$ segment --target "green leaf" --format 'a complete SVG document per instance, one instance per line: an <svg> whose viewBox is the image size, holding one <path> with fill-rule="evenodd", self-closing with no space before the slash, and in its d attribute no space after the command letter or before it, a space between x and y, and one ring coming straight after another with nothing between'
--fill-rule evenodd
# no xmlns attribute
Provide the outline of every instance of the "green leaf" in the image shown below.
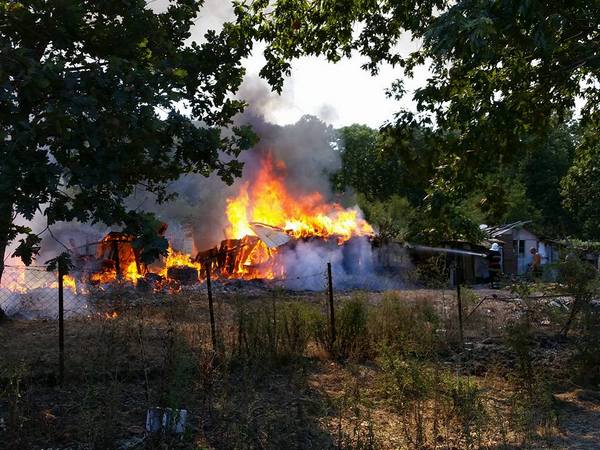
<svg viewBox="0 0 600 450"><path fill-rule="evenodd" d="M39 253L40 249L41 238L37 235L32 233L28 233L24 239L20 239L18 245L12 255L12 257L17 257L21 259L26 266L28 266L32 264L34 256Z"/></svg>

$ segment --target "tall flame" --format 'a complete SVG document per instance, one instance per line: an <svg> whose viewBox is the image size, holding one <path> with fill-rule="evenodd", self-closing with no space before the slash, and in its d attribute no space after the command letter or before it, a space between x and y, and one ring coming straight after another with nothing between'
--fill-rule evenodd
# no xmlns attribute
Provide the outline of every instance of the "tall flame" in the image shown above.
<svg viewBox="0 0 600 450"><path fill-rule="evenodd" d="M174 250L170 246L167 250L167 256L165 261L164 266L160 273L163 277L167 277L169 267L188 267L196 269L200 276L200 271L201 267L200 263L194 262L191 256Z"/></svg>
<svg viewBox="0 0 600 450"><path fill-rule="evenodd" d="M252 183L247 182L243 183L237 196L227 200L226 214L230 225L226 231L228 238L240 239L247 235L255 235L250 225L253 221L281 228L295 238L318 237L326 238L335 237L340 244L354 236L373 235L373 229L359 214L356 209L346 209L336 203L327 203L319 191L293 197L288 191L285 184L286 166L282 161L275 162L270 154L262 160L260 168Z"/></svg>

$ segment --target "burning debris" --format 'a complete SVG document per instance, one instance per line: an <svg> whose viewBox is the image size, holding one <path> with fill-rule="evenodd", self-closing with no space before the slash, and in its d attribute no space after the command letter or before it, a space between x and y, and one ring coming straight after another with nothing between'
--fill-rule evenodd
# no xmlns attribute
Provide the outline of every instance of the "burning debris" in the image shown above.
<svg viewBox="0 0 600 450"><path fill-rule="evenodd" d="M275 160L270 153L263 152L254 169L238 186L238 190L228 197L225 203L223 214L227 224L224 230L224 239L214 246L198 251L181 252L169 246L167 256L150 265L142 264L140 257L141 250L134 245L135 237L122 232L111 231L96 244L95 252L90 250L92 243L80 247L70 238L72 258L76 268L65 280L65 286L79 298L95 292L110 289L115 285L129 285L133 289L160 291L177 291L183 287L197 285L204 282L208 270L216 283L244 282L266 280L296 280L285 286L291 289L321 289L321 279L309 284L297 280L306 278L306 273L321 269L329 262L355 284L362 283L371 274L373 265L370 241L374 234L373 228L363 219L358 208L345 208L337 203L327 202L320 192L292 193L286 183L288 172L283 161ZM31 291L22 280L17 279L12 282L2 279L2 287L11 293L22 293ZM55 287L55 275L50 274L53 282L44 284L39 288L48 289ZM159 233L166 234L166 223ZM365 274L363 280L355 274Z"/></svg>
<svg viewBox="0 0 600 450"><path fill-rule="evenodd" d="M132 246L133 237L115 232L109 233L101 242L95 255L101 268L90 276L90 282L105 283L123 279L136 283L141 279L158 275L163 279L183 285L193 284L203 280L208 269L216 278L249 280L258 279L271 280L285 277L289 270L284 253L295 248L298 242L317 242L326 246L342 246L352 238L373 236L373 229L360 215L358 209L346 209L336 203L327 203L319 192L314 192L301 196L290 195L285 185L286 167L282 161L274 161L270 154L266 154L252 180L247 180L240 185L238 194L228 199L225 214L229 223L225 231L226 238L211 248L200 251L193 256L169 248L167 257L161 262L159 270L154 270L139 263L139 251Z"/></svg>

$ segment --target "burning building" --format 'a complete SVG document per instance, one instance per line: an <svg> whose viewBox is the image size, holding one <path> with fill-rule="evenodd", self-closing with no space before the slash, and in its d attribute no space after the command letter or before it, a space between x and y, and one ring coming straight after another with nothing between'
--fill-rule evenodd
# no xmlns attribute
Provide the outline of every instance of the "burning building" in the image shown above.
<svg viewBox="0 0 600 450"><path fill-rule="evenodd" d="M376 231L365 221L358 207L345 207L331 195L329 176L340 168L340 152L335 146L335 137L332 129L314 118L305 118L295 125L282 127L262 122L254 125L261 138L261 144L239 156L244 165L243 177L228 187L215 174L208 177L190 175L174 182L171 188L180 195L176 201L161 206L139 197L131 199L132 208L144 204L144 209L154 212L169 227L162 230L171 244L165 257L149 266L140 262L140 249L134 245L134 237L116 231L104 232L89 225L82 225L79 233L72 223L54 233L65 242L70 242L76 269L69 283L79 300L91 290L104 289L114 283L169 289L202 282L208 270L215 280L279 280L286 288L320 290L324 288L323 274L327 263L331 262L337 287L386 288L390 278L377 277L374 268L376 256L371 247L371 239ZM25 289L19 269L14 269L15 278L10 288L4 279L1 286L14 304L21 302ZM50 249L40 259L53 257L64 248ZM39 288L52 289L52 277Z"/></svg>
<svg viewBox="0 0 600 450"><path fill-rule="evenodd" d="M344 208L337 203L327 202L320 192L310 192L301 196L292 195L286 185L287 166L281 160L275 160L272 154L266 152L260 161L259 167L252 176L240 183L238 191L226 199L224 214L228 223L224 230L225 238L215 245L192 254L186 254L169 248L168 256L157 267L149 268L140 264L138 252L132 247L132 237L113 232L107 235L98 246L97 256L101 263L101 268L89 278L96 282L109 282L120 276L133 282L150 274L156 275L188 284L204 278L206 271L210 270L214 277L225 279L261 279L265 280L282 279L297 268L290 266L290 256L303 244L317 246L322 250L328 252L346 245L350 241L361 238L367 240L374 234L373 228L362 218L357 208Z"/></svg>

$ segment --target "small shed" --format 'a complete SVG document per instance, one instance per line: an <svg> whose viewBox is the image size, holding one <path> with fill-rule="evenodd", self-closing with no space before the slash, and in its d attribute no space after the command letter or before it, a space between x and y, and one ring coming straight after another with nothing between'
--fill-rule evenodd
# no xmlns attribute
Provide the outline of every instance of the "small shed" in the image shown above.
<svg viewBox="0 0 600 450"><path fill-rule="evenodd" d="M501 244L502 268L505 275L522 275L526 273L533 259L530 249L535 247L541 256L541 262L542 266L559 261L559 250L560 244L556 241L535 234L526 227L532 221L521 221L493 227L482 226L482 230L488 234L489 238Z"/></svg>

